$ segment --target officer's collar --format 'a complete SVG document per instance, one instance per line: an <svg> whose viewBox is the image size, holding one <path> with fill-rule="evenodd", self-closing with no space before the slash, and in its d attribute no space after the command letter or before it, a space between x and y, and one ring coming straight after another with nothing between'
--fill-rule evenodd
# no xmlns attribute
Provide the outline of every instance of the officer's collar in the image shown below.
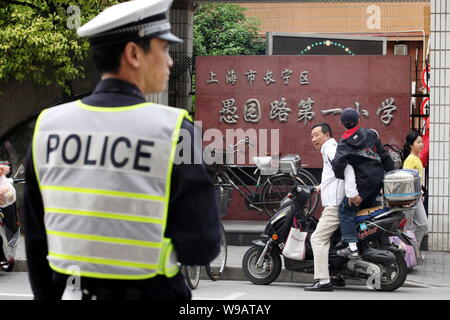
<svg viewBox="0 0 450 320"><path fill-rule="evenodd" d="M108 79L104 79L99 82L96 87L93 93L95 94L102 93L110 93L123 94L133 96L140 99L145 103L145 99L142 93L137 86L129 82L116 78L110 78Z"/></svg>

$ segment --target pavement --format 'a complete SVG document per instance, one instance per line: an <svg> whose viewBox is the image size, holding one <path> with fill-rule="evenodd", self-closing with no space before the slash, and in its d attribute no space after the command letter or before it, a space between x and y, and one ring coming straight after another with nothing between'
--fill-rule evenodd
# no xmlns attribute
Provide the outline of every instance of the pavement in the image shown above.
<svg viewBox="0 0 450 320"><path fill-rule="evenodd" d="M257 239L259 234L261 234L265 225L264 221L259 222L255 221L223 221L227 236L227 264L222 279L225 280L248 281L245 276L242 270L242 260L245 253L251 245L251 240ZM416 266L409 272L405 286L432 287L450 287L450 252L422 251L424 261L422 265ZM289 271L283 268L281 273L276 282L283 282L312 283L314 275ZM16 253L16 263L14 271L23 272L27 272L26 258L24 240L21 236ZM350 285L366 285L364 281L351 280L346 282ZM208 279L203 269L201 276L203 279Z"/></svg>

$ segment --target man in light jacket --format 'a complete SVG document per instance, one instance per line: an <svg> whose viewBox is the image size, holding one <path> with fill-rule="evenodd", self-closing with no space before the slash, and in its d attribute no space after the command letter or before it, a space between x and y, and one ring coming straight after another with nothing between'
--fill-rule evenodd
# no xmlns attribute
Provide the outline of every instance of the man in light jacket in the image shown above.
<svg viewBox="0 0 450 320"><path fill-rule="evenodd" d="M328 267L328 260L331 236L339 227L339 205L344 197L353 198L358 195L353 167L348 165L345 170L345 180L337 179L334 174L331 163L335 156L337 147L337 143L333 136L331 127L325 123L320 123L312 127L311 138L312 142L316 150L320 150L323 158L323 168L321 182L316 188L321 194L322 205L324 209L316 229L311 238L311 242L314 255L314 279L318 281L314 285L303 288L306 291L333 291L333 285L338 286L345 286L345 280L341 277L334 277L330 279Z"/></svg>

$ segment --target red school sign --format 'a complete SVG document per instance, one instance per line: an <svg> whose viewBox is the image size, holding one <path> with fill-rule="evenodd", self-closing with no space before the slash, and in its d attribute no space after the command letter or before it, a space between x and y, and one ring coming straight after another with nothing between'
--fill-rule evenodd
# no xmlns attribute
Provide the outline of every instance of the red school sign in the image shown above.
<svg viewBox="0 0 450 320"><path fill-rule="evenodd" d="M198 57L196 63L196 121L202 121L203 131L210 129L218 129L224 133L228 129L242 129L246 132L250 129L268 129L270 139L270 129L279 129L279 150L281 154L296 153L302 155L302 163L312 168L322 168L321 155L311 146L310 133L313 125L322 122L330 124L334 131L334 136L338 141L344 130L339 123L340 112L347 107L358 109L361 115L361 126L378 130L384 144L402 146L409 128L411 86L409 57L387 56L221 56L219 57ZM269 141L268 146L269 150L257 150L258 156L264 156L266 151L272 152ZM213 141L204 141L205 146ZM245 164L252 164L249 158Z"/></svg>

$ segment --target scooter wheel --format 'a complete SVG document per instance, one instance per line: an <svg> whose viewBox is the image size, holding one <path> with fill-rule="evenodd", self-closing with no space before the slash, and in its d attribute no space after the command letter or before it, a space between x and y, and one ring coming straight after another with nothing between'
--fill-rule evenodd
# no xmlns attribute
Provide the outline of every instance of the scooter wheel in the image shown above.
<svg viewBox="0 0 450 320"><path fill-rule="evenodd" d="M262 266L258 267L257 262L264 248L257 246L253 246L248 249L244 256L242 265L243 271L248 280L257 285L267 285L274 281L280 274L282 265L280 255L272 251L268 251L263 261Z"/></svg>
<svg viewBox="0 0 450 320"><path fill-rule="evenodd" d="M382 272L380 284L381 284L380 288L377 288L378 291L393 291L397 289L403 285L406 280L408 271L407 265L404 258L403 254L399 252L393 252L396 258L393 264L389 266L380 265L383 271Z"/></svg>

